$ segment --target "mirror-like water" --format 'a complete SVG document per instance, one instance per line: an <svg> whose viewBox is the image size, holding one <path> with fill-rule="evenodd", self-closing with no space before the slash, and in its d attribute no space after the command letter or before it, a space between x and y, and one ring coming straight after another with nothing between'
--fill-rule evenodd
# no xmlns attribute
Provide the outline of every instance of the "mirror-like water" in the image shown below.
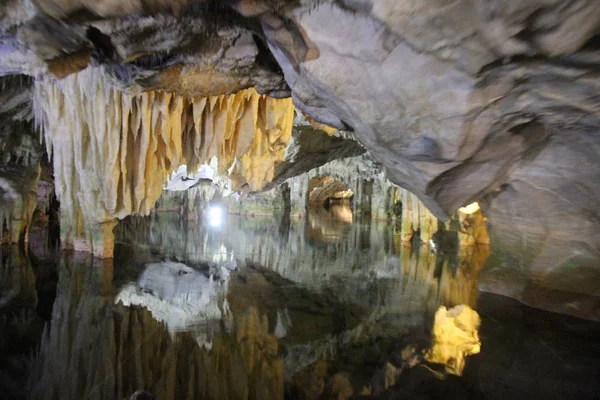
<svg viewBox="0 0 600 400"><path fill-rule="evenodd" d="M130 218L119 224L114 260L93 260L86 254L62 253L54 258L16 248L3 248L0 293L0 382L3 398L64 399L127 399L138 390L146 390L158 399L247 399L446 398L596 398L600 392L600 324L534 309L510 299L478 290L480 273L491 251L485 245L454 249L451 238L436 241L433 248L402 242L398 229L391 224L359 221L341 204L328 209L312 209L303 221L282 217L245 217L229 215L215 208L206 213L206 219L181 218L175 213L162 212L147 218ZM470 330L466 319L450 320L465 337L459 340L435 317L439 307L472 307L482 320L479 329ZM436 343L448 356L443 364L435 363L431 350ZM468 355L462 376L451 374L461 369L461 355ZM473 335L478 336L482 350L476 355Z"/></svg>

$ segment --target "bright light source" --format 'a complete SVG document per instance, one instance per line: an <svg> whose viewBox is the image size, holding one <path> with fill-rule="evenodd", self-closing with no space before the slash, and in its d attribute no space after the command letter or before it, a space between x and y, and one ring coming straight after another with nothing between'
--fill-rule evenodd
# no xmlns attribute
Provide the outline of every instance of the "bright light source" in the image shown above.
<svg viewBox="0 0 600 400"><path fill-rule="evenodd" d="M215 206L209 206L208 211L208 222L211 227L218 227L221 225L223 216L223 211L221 207Z"/></svg>

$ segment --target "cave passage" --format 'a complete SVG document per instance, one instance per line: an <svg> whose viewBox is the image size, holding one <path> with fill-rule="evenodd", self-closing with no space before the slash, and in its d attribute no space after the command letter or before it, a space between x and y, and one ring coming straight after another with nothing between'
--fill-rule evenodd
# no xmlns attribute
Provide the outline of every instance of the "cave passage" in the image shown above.
<svg viewBox="0 0 600 400"><path fill-rule="evenodd" d="M234 0L0 0L0 398L14 400L150 400L547 399L600 399L600 0Z"/></svg>

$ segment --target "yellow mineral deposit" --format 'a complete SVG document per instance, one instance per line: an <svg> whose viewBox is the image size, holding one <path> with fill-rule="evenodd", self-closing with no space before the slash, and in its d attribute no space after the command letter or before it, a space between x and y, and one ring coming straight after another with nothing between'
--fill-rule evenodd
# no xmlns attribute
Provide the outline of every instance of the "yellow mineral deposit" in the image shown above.
<svg viewBox="0 0 600 400"><path fill-rule="evenodd" d="M60 81L47 77L38 79L35 85L34 104L36 120L42 129L48 151L53 157L57 196L61 204L61 234L67 247L80 242L80 250L88 250L100 257L112 257L112 227L109 222L134 214L147 215L160 195L169 174L180 165L185 164L191 169L217 156L219 172L224 174L237 158L241 159L241 172L248 186L255 191L272 179L275 162L282 159L291 135L294 111L291 99L273 99L259 94L251 88L229 96L213 96L202 98L187 98L164 92L149 92L138 94L127 94L113 88L100 68L87 68Z"/></svg>
<svg viewBox="0 0 600 400"><path fill-rule="evenodd" d="M471 246L459 249L458 257L460 264L457 268L453 268L447 259L440 260L440 255L432 251L427 245L423 244L413 249L411 244L404 242L400 249L400 256L402 268L403 282L419 282L431 288L431 293L436 293L430 299L438 304L475 306L478 296L478 279L480 271L489 254L489 247L481 246ZM414 287L407 284L407 288Z"/></svg>
<svg viewBox="0 0 600 400"><path fill-rule="evenodd" d="M459 212L463 213L464 214L472 214L480 210L480 207L478 203L476 202L475 202L463 207L459 208Z"/></svg>
<svg viewBox="0 0 600 400"><path fill-rule="evenodd" d="M325 124L320 123L316 121L306 114L303 113L303 115L310 124L315 128L323 131L329 135L329 136L333 136L336 131L337 133L337 129L332 127Z"/></svg>
<svg viewBox="0 0 600 400"><path fill-rule="evenodd" d="M459 246L457 256L459 264L455 270L449 267L447 259L443 267L443 272L439 279L440 281L439 295L445 304L455 305L464 304L471 306L475 306L479 292L478 286L479 280L479 274L483 266L487 260L491 251L489 245L480 244L475 246Z"/></svg>
<svg viewBox="0 0 600 400"><path fill-rule="evenodd" d="M480 318L477 312L466 305L461 305L448 309L442 306L438 309L435 315L432 337L432 348L426 353L425 358L428 362L445 365L445 369L448 373L461 376L464 368L466 357L480 352L481 345L478 334L478 329L480 325Z"/></svg>
<svg viewBox="0 0 600 400"><path fill-rule="evenodd" d="M457 212L459 224L458 232L459 246L469 246L477 244L489 244L490 240L486 225L486 219L477 202L475 202L464 207L460 208Z"/></svg>

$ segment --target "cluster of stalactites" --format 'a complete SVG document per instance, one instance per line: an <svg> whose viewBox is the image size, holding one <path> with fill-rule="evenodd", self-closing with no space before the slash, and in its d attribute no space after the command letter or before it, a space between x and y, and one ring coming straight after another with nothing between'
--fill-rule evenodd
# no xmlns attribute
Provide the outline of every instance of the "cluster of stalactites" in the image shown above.
<svg viewBox="0 0 600 400"><path fill-rule="evenodd" d="M418 198L416 195L404 189L399 189L402 205L402 232L403 240L407 241L410 240L415 232L419 231L421 241L427 243L431 240L433 236L438 230L438 220Z"/></svg>
<svg viewBox="0 0 600 400"><path fill-rule="evenodd" d="M402 237L404 241L410 241L416 232L419 232L420 240L428 244L440 227L439 221L419 199L416 195L402 188L398 188L393 192L393 196L400 199L402 204ZM488 235L485 217L479 207L478 203L473 203L465 207L460 208L451 219L457 221L457 229L459 244L461 246L469 246L479 244L489 244L490 240ZM445 227L450 228L451 221Z"/></svg>
<svg viewBox="0 0 600 400"><path fill-rule="evenodd" d="M294 113L291 99L274 99L258 94L253 88L231 95L213 96L205 98L187 98L165 92L148 92L134 95L121 92L112 88L99 68L89 68L59 81L46 77L35 82L34 105L36 121L41 126L49 155L53 155L56 190L63 213L68 213L70 222L76 227L84 221L103 222L133 214L147 215L160 195L169 174L180 165L187 164L189 170L214 157L218 158L220 172L226 172L235 163L235 173L242 175L250 189L259 189L273 177L275 162L283 158L285 148L290 139Z"/></svg>
<svg viewBox="0 0 600 400"><path fill-rule="evenodd" d="M9 165L0 165L0 243L17 243L22 239L27 243L29 239L29 232L37 202L36 193L40 171L39 166L32 168L25 168L21 166Z"/></svg>

